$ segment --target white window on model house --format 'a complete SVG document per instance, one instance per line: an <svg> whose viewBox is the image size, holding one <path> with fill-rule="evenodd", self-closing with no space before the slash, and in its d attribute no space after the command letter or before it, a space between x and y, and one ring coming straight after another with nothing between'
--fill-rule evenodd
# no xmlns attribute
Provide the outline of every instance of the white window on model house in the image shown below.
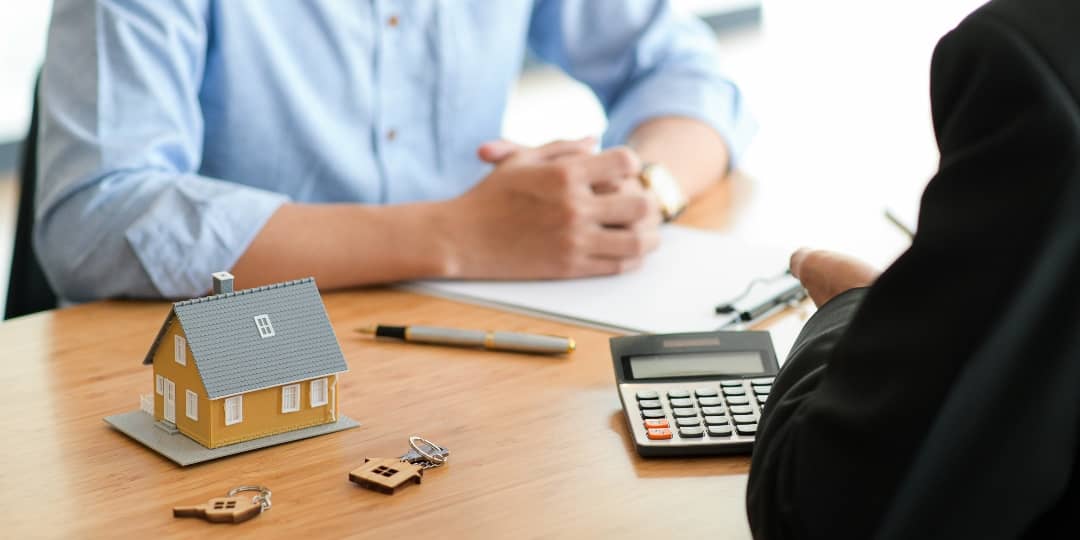
<svg viewBox="0 0 1080 540"><path fill-rule="evenodd" d="M243 418L243 403L242 396L233 396L235 397L226 398L224 403L225 413L225 425L233 425L242 422Z"/></svg>
<svg viewBox="0 0 1080 540"><path fill-rule="evenodd" d="M186 415L190 420L198 421L198 395L190 390L186 390Z"/></svg>
<svg viewBox="0 0 1080 540"><path fill-rule="evenodd" d="M254 317L255 322L261 338L273 337L275 333L268 314L264 314Z"/></svg>
<svg viewBox="0 0 1080 540"><path fill-rule="evenodd" d="M310 406L312 407L325 406L328 402L328 382L327 378L323 378L310 381Z"/></svg>
<svg viewBox="0 0 1080 540"><path fill-rule="evenodd" d="M174 358L175 362L181 365L186 365L186 341L184 337L180 335L174 335Z"/></svg>
<svg viewBox="0 0 1080 540"><path fill-rule="evenodd" d="M293 384L282 387L282 413L286 413L299 411L300 407L300 384Z"/></svg>

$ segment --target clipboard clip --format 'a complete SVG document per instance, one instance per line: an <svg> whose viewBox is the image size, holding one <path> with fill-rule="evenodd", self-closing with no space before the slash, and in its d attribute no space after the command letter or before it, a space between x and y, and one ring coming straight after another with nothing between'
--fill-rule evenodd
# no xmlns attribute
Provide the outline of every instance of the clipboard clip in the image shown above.
<svg viewBox="0 0 1080 540"><path fill-rule="evenodd" d="M745 291L733 300L715 307L715 313L725 315L737 314L738 315L721 328L726 328L738 325L745 325L768 317L786 308L797 304L807 298L808 294L801 282L792 275L788 270L779 275L771 278L760 278L751 282ZM763 285L768 285L767 290L759 294L750 294Z"/></svg>

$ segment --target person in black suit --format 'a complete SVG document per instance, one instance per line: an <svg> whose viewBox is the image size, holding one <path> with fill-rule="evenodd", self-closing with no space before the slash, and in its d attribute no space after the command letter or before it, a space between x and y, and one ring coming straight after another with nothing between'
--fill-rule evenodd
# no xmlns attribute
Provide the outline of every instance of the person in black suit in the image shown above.
<svg viewBox="0 0 1080 540"><path fill-rule="evenodd" d="M759 429L749 477L746 509L756 538L1080 538L1078 459L1080 414L1080 2L1069 0L994 0L976 11L939 42L932 63L932 113L941 155L940 169L923 194L917 233L909 250L882 274L854 259L831 252L799 250L790 265L820 308L805 327L777 377Z"/></svg>

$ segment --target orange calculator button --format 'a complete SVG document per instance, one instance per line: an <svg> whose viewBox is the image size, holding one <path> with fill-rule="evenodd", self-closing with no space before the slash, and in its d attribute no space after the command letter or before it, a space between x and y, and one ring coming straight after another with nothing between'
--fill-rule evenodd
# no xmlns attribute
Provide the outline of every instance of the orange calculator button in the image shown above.
<svg viewBox="0 0 1080 540"><path fill-rule="evenodd" d="M647 435L648 439L653 440L663 440L672 439L672 433L670 429L662 428L655 429L647 429Z"/></svg>
<svg viewBox="0 0 1080 540"><path fill-rule="evenodd" d="M653 429L668 428L670 427L668 421L665 419L652 419L644 421L644 427L647 429Z"/></svg>

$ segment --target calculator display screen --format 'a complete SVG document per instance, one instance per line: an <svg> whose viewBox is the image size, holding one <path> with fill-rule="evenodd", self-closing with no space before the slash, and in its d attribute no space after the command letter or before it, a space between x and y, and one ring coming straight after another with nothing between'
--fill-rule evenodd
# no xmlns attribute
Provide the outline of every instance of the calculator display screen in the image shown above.
<svg viewBox="0 0 1080 540"><path fill-rule="evenodd" d="M708 352L633 356L629 358L630 373L633 379L646 379L751 374L764 372L764 359L759 351L730 351L728 352Z"/></svg>

